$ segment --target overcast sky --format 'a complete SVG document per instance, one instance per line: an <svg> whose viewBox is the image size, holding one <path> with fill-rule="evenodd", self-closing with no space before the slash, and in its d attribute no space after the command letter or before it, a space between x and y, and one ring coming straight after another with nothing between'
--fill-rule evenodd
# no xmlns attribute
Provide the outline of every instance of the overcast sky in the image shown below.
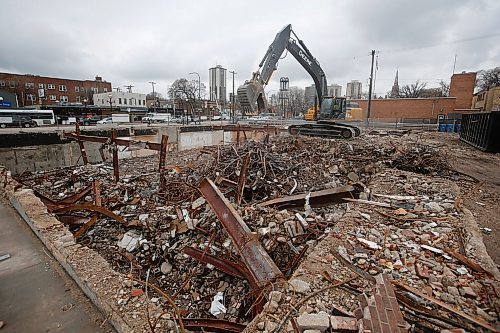
<svg viewBox="0 0 500 333"><path fill-rule="evenodd" d="M276 33L289 23L319 62L327 75L328 83L342 84L344 94L346 83L354 79L362 81L363 90L367 90L370 67L370 49L378 50L378 70L376 74L375 93L383 96L391 87L398 67L400 85L413 82L418 79L436 87L439 80L450 81L456 54L456 72L485 69L500 66L500 0L445 1L429 0L397 1L392 0L340 1L288 0L284 1L188 0L171 1L93 0L75 1L59 0L0 0L1 26L0 33L0 71L78 79L92 79L98 74L115 87L131 84L135 92L147 93L152 91L148 81L157 81L156 90L164 95L174 80L182 77L193 79L198 77L187 74L196 70L207 85L209 67L219 64L238 73L235 77L236 87L251 77ZM291 86L304 86L312 84L312 80L291 55L281 60L267 91L279 90L279 77L289 76ZM233 86L228 73L228 93Z"/></svg>

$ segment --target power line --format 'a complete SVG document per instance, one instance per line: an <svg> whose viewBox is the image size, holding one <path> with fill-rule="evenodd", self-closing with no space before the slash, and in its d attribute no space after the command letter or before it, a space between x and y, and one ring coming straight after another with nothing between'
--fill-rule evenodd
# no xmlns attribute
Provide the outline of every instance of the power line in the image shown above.
<svg viewBox="0 0 500 333"><path fill-rule="evenodd" d="M420 49L431 48L441 46L454 44L468 42L485 39L498 37L500 36L500 32L498 33L466 38L445 42L430 44L412 47L403 48L384 51L381 51L381 53L393 53L402 52Z"/></svg>

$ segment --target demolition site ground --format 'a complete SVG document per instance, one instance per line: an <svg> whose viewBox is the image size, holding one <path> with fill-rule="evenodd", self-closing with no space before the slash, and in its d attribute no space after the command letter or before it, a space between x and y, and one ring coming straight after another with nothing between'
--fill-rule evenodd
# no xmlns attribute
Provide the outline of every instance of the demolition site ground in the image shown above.
<svg viewBox="0 0 500 333"><path fill-rule="evenodd" d="M474 332L497 331L500 307L498 278L500 258L498 227L500 223L500 156L481 152L460 142L456 136L424 132L369 130L354 140L332 140L286 135L267 136L262 139L167 153L164 166L158 156L119 160L120 181L115 182L112 163L89 164L42 172L27 172L10 180L2 175L6 196L21 196L33 189L33 195L23 205L26 212L41 201L50 216L58 219L61 225L48 228L69 230L75 239L62 240L59 246L75 248L72 265L83 271L90 286L126 324L112 323L122 331L139 332L215 331L228 332L439 332L456 329ZM106 260L92 268L92 260L99 256ZM105 276L108 264L114 276Z"/></svg>

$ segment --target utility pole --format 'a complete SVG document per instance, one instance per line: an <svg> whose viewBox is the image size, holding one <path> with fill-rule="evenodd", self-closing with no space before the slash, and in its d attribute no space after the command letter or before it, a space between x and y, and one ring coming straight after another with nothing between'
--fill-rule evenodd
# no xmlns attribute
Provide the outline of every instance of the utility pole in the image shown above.
<svg viewBox="0 0 500 333"><path fill-rule="evenodd" d="M234 86L234 75L238 73L234 71L230 71L228 72L232 74L232 116L233 124L235 121L235 103Z"/></svg>
<svg viewBox="0 0 500 333"><path fill-rule="evenodd" d="M371 53L371 69L370 80L369 89L368 104L368 108L366 118L366 124L368 125L369 120L370 116L371 108L372 92L373 76L374 58L375 54L375 50L372 50Z"/></svg>
<svg viewBox="0 0 500 333"><path fill-rule="evenodd" d="M123 86L127 88L127 92L130 93L132 93L132 88L135 86L131 85L125 85Z"/></svg>
<svg viewBox="0 0 500 333"><path fill-rule="evenodd" d="M155 86L156 82L150 81L148 82L151 83L152 87L153 99L153 110L155 114L156 112L156 97L154 89L154 84Z"/></svg>

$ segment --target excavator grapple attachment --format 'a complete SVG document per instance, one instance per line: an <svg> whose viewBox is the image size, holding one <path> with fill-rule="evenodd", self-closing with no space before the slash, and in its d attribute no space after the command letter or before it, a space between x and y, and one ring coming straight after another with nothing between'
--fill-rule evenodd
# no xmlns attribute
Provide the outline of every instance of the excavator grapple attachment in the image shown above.
<svg viewBox="0 0 500 333"><path fill-rule="evenodd" d="M238 100L241 106L242 111L246 114L255 114L260 110L265 109L264 89L261 83L259 83L252 80L246 82L237 89Z"/></svg>

